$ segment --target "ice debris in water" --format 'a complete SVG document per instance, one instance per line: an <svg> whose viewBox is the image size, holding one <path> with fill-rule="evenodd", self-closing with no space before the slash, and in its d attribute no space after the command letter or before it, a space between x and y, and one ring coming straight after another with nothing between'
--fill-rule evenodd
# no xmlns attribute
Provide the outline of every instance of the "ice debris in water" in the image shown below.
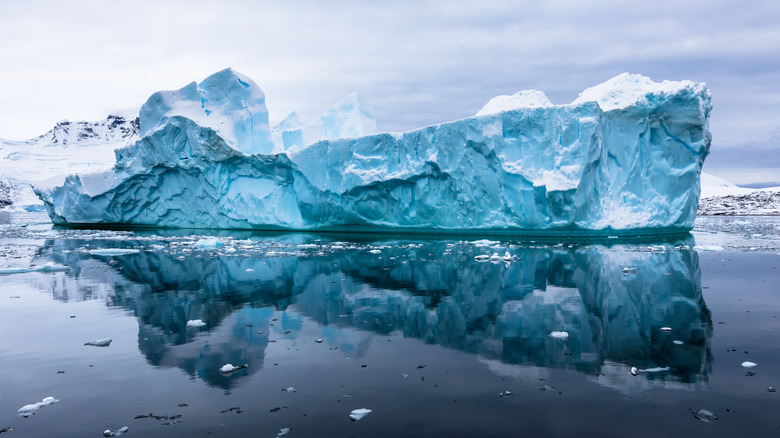
<svg viewBox="0 0 780 438"><path fill-rule="evenodd" d="M670 332L672 331L671 327L662 327L661 326L660 331L665 332Z"/></svg>
<svg viewBox="0 0 780 438"><path fill-rule="evenodd" d="M754 362L746 361L741 364L741 366L747 368L752 368L758 365Z"/></svg>
<svg viewBox="0 0 780 438"><path fill-rule="evenodd" d="M224 374L230 374L236 371L243 369L248 368L248 365L246 364L239 366L235 366L229 363L227 363L220 368L220 372Z"/></svg>
<svg viewBox="0 0 780 438"><path fill-rule="evenodd" d="M297 390L293 387L292 386L288 387L281 390L285 392L295 393L296 391Z"/></svg>
<svg viewBox="0 0 780 438"><path fill-rule="evenodd" d="M499 397L507 397L513 395L513 393L507 390L506 390L499 393Z"/></svg>
<svg viewBox="0 0 780 438"><path fill-rule="evenodd" d="M479 240L471 242L473 244L478 247L483 247L499 245L501 243L498 241L493 241L485 239L481 239L483 240Z"/></svg>
<svg viewBox="0 0 780 438"><path fill-rule="evenodd" d="M131 254L136 254L140 252L140 250L136 249L106 248L108 249L98 249L90 250L89 254L97 256L119 256Z"/></svg>
<svg viewBox="0 0 780 438"><path fill-rule="evenodd" d="M630 373L634 376L638 375L640 373L655 373L669 371L671 367L656 367L644 369L638 369L637 367L633 367L630 369Z"/></svg>
<svg viewBox="0 0 780 438"><path fill-rule="evenodd" d="M720 419L717 415L710 411L705 409L700 409L696 411L692 411L693 416L699 420L706 422L710 422Z"/></svg>
<svg viewBox="0 0 780 438"><path fill-rule="evenodd" d="M563 340L567 340L569 336L568 332L564 331L551 331L550 336L554 338Z"/></svg>
<svg viewBox="0 0 780 438"><path fill-rule="evenodd" d="M105 338L93 341L86 342L84 345L87 346L106 347L110 345L113 339L109 338Z"/></svg>
<svg viewBox="0 0 780 438"><path fill-rule="evenodd" d="M289 433L291 429L292 428L281 428L279 432L276 434L277 438L281 437Z"/></svg>
<svg viewBox="0 0 780 438"><path fill-rule="evenodd" d="M103 432L104 437L109 437L118 436L123 434L127 432L129 429L127 426L123 426L115 431L112 431L108 429Z"/></svg>
<svg viewBox="0 0 780 438"><path fill-rule="evenodd" d="M626 267L621 271L625 274L636 274L637 272L637 268L635 267Z"/></svg>
<svg viewBox="0 0 780 438"><path fill-rule="evenodd" d="M683 345L684 343L684 342L679 340L675 340L672 342L676 345Z"/></svg>
<svg viewBox="0 0 780 438"><path fill-rule="evenodd" d="M352 421L357 421L361 419L373 411L369 409L363 408L352 410L349 416Z"/></svg>
<svg viewBox="0 0 780 438"><path fill-rule="evenodd" d="M491 256L487 255L478 255L474 257L477 262L485 262L489 260Z"/></svg>
<svg viewBox="0 0 780 438"><path fill-rule="evenodd" d="M630 370L630 374L634 376L637 376L639 371L637 368L638 367L632 367Z"/></svg>
<svg viewBox="0 0 780 438"><path fill-rule="evenodd" d="M195 319L197 320L188 320L186 325L188 326L186 327L202 327L206 326L206 323L200 319Z"/></svg>
<svg viewBox="0 0 780 438"><path fill-rule="evenodd" d="M19 414L25 417L27 417L40 408L44 406L50 405L60 401L50 396L45 398L41 401L36 403L26 405L18 409Z"/></svg>

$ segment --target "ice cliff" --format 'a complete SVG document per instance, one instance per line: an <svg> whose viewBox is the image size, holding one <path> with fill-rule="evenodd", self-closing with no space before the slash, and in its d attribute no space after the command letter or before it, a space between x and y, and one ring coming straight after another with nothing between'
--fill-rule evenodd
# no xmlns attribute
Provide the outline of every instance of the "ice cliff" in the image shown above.
<svg viewBox="0 0 780 438"><path fill-rule="evenodd" d="M701 167L711 145L709 129L710 93L704 84L687 81L656 83L643 76L624 74L584 91L572 104L552 105L542 92L528 91L493 99L476 116L402 133L368 134L376 128L372 114L359 96L353 94L318 119L302 127L298 117L281 130L283 145L274 147L262 90L248 78L228 69L176 91L155 93L140 110L141 139L117 152L115 168L101 173L70 176L62 186L37 190L52 220L58 224L93 224L203 228L282 229L395 229L437 231L495 231L517 233L654 233L692 229L698 203Z"/></svg>

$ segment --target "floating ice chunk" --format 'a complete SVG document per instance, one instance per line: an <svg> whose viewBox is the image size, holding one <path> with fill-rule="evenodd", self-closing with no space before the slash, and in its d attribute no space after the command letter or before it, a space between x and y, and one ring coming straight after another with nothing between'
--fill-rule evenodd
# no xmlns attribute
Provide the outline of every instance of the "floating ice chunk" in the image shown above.
<svg viewBox="0 0 780 438"><path fill-rule="evenodd" d="M104 437L109 437L118 436L123 434L127 432L129 429L127 426L123 426L115 431L110 431L112 430L108 429L103 432Z"/></svg>
<svg viewBox="0 0 780 438"><path fill-rule="evenodd" d="M670 369L670 367L653 367L655 368L650 368L642 370L640 371L648 373L653 373L669 371Z"/></svg>
<svg viewBox="0 0 780 438"><path fill-rule="evenodd" d="M747 368L752 368L758 365L754 362L746 361L741 364L741 366Z"/></svg>
<svg viewBox="0 0 780 438"><path fill-rule="evenodd" d="M679 340L675 340L672 342L676 345L683 345L684 343L684 342Z"/></svg>
<svg viewBox="0 0 780 438"><path fill-rule="evenodd" d="M323 341L323 339L321 338L317 339L316 338L315 343L322 343Z"/></svg>
<svg viewBox="0 0 780 438"><path fill-rule="evenodd" d="M498 262L503 261L503 257L502 257L497 253L495 253L488 259L492 262Z"/></svg>
<svg viewBox="0 0 780 438"><path fill-rule="evenodd" d="M550 336L554 338L563 340L567 340L569 336L568 332L564 331L551 331Z"/></svg>
<svg viewBox="0 0 780 438"><path fill-rule="evenodd" d="M53 404L59 401L53 397L49 396L50 397L45 397L42 401L35 403L26 405L18 409L19 414L25 417L27 417L40 408L46 406Z"/></svg>
<svg viewBox="0 0 780 438"><path fill-rule="evenodd" d="M131 254L136 254L140 252L140 250L134 249L109 248L108 248L106 249L98 249L90 250L89 254L97 256L119 256Z"/></svg>
<svg viewBox="0 0 780 438"><path fill-rule="evenodd" d="M84 345L87 346L106 347L110 345L113 339L109 338L105 338L93 341L86 342Z"/></svg>
<svg viewBox="0 0 780 438"><path fill-rule="evenodd" d="M636 367L632 367L630 370L630 374L634 376L636 376L638 375L639 371Z"/></svg>
<svg viewBox="0 0 780 438"><path fill-rule="evenodd" d="M195 242L193 246L198 248L205 249L212 249L217 248L223 246L223 242L216 238L204 238L206 239L201 239Z"/></svg>
<svg viewBox="0 0 780 438"><path fill-rule="evenodd" d="M42 266L27 268L18 268L4 267L0 268L0 275L6 275L36 272L48 273L53 272L62 272L71 270L68 266L57 265L48 263Z"/></svg>
<svg viewBox="0 0 780 438"><path fill-rule="evenodd" d="M621 271L625 274L636 274L637 272L637 268L635 267L626 267Z"/></svg>
<svg viewBox="0 0 780 438"><path fill-rule="evenodd" d="M361 408L359 409L352 410L349 416L352 421L357 421L361 419L370 413L374 412L371 409Z"/></svg>
<svg viewBox="0 0 780 438"><path fill-rule="evenodd" d="M485 262L489 260L490 258L490 256L486 255L478 255L473 259L478 262Z"/></svg>
<svg viewBox="0 0 780 438"><path fill-rule="evenodd" d="M717 245L695 245L693 250L706 251L724 251L724 247Z"/></svg>
<svg viewBox="0 0 780 438"><path fill-rule="evenodd" d="M293 393L297 391L296 390L294 387L291 386L283 389L282 390L282 391L287 392Z"/></svg>
<svg viewBox="0 0 780 438"><path fill-rule="evenodd" d="M510 262L514 260L514 257L507 251L504 256L503 259L503 261L508 262Z"/></svg>
<svg viewBox="0 0 780 438"><path fill-rule="evenodd" d="M710 411L705 409L700 409L696 411L692 411L693 416L699 420L705 422L710 422L720 419L717 415Z"/></svg>
<svg viewBox="0 0 780 438"><path fill-rule="evenodd" d="M503 391L498 394L500 398L501 397L507 397L513 395L513 393L507 390L506 390L504 391Z"/></svg>
<svg viewBox="0 0 780 438"><path fill-rule="evenodd" d="M665 332L670 332L673 330L669 327L662 327L661 326L660 331Z"/></svg>
<svg viewBox="0 0 780 438"><path fill-rule="evenodd" d="M279 432L277 434L277 438L281 437L287 434L291 431L291 428L281 428Z"/></svg>
<svg viewBox="0 0 780 438"><path fill-rule="evenodd" d="M252 273L250 272L255 272L254 269L250 268L248 268L244 271L247 272Z"/></svg>
<svg viewBox="0 0 780 438"><path fill-rule="evenodd" d="M187 327L202 327L206 326L206 323L200 319L195 319L197 320L188 320L187 325Z"/></svg>
<svg viewBox="0 0 780 438"><path fill-rule="evenodd" d="M478 247L483 247L494 246L500 244L500 242L498 241L493 241L485 239L481 239L483 240L479 240L471 242L473 244Z"/></svg>
<svg viewBox="0 0 780 438"><path fill-rule="evenodd" d="M246 364L239 366L235 366L229 363L227 363L220 368L220 372L224 374L230 374L236 371L247 368L249 366Z"/></svg>
<svg viewBox="0 0 780 438"><path fill-rule="evenodd" d="M300 244L296 246L301 249L312 249L317 248L317 245L315 244Z"/></svg>
<svg viewBox="0 0 780 438"><path fill-rule="evenodd" d="M376 249L368 251L372 254L380 254L381 252L381 250Z"/></svg>

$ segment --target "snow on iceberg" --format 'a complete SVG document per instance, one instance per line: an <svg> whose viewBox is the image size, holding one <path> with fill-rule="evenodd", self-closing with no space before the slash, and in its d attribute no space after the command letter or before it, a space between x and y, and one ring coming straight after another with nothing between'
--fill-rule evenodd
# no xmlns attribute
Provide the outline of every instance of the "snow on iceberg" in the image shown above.
<svg viewBox="0 0 780 438"><path fill-rule="evenodd" d="M117 150L114 170L98 175L73 175L61 186L37 189L53 222L65 225L121 225L191 228L393 230L421 231L486 231L537 234L648 234L691 230L699 199L701 167L711 144L708 119L711 108L710 93L704 84L687 81L655 83L645 76L624 74L583 92L572 104L552 105L542 93L530 91L492 101L476 116L406 132L363 135L356 131L328 133L327 126L360 126L365 134L372 131L373 118L355 94L335 106L333 121L324 116L300 128L298 121L282 132L282 138L300 134L298 141L273 148L262 91L249 79L229 69L174 92L158 92L141 108L141 138L133 145ZM319 137L306 131L319 128ZM246 111L235 109L251 102Z"/></svg>

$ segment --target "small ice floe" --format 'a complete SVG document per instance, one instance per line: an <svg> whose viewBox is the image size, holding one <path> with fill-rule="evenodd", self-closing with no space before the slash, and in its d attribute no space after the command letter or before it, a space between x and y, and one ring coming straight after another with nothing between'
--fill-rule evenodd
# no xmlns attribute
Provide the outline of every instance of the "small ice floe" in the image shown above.
<svg viewBox="0 0 780 438"><path fill-rule="evenodd" d="M700 409L696 411L692 411L693 416L697 419L704 422L710 422L720 419L717 415L710 411L705 409Z"/></svg>
<svg viewBox="0 0 780 438"><path fill-rule="evenodd" d="M316 338L315 343L322 343L323 341L323 339L321 338L317 339Z"/></svg>
<svg viewBox="0 0 780 438"><path fill-rule="evenodd" d="M281 428L279 432L276 434L277 438L281 437L288 434L291 430L291 428Z"/></svg>
<svg viewBox="0 0 780 438"><path fill-rule="evenodd" d="M554 338L563 340L567 340L569 336L568 332L564 331L551 331L550 336Z"/></svg>
<svg viewBox="0 0 780 438"><path fill-rule="evenodd" d="M500 242L498 241L493 241L485 239L481 239L483 240L472 241L471 243L476 246L479 247L483 247L494 246L500 244Z"/></svg>
<svg viewBox="0 0 780 438"><path fill-rule="evenodd" d="M670 327L662 327L661 326L660 331L665 332L671 332L672 330L672 328Z"/></svg>
<svg viewBox="0 0 780 438"><path fill-rule="evenodd" d="M673 340L673 343L676 345L683 345L684 343L683 341L677 340Z"/></svg>
<svg viewBox="0 0 780 438"><path fill-rule="evenodd" d="M513 393L507 390L506 390L504 391L503 391L498 394L500 398L501 397L508 397L513 395Z"/></svg>
<svg viewBox="0 0 780 438"><path fill-rule="evenodd" d="M92 341L87 342L83 345L87 346L106 347L107 347L111 344L112 340L111 338L105 338L103 339Z"/></svg>
<svg viewBox="0 0 780 438"><path fill-rule="evenodd" d="M26 268L0 267L0 276L5 275L18 274L34 272L40 272L44 273L69 271L70 269L68 266L58 265L48 263L42 266Z"/></svg>
<svg viewBox="0 0 780 438"><path fill-rule="evenodd" d="M756 366L757 366L757 364L753 362L747 361L744 362L740 365L745 368L752 368Z"/></svg>
<svg viewBox="0 0 780 438"><path fill-rule="evenodd" d="M200 239L192 245L197 248L204 249L214 249L223 246L223 242L216 238L208 238Z"/></svg>
<svg viewBox="0 0 780 438"><path fill-rule="evenodd" d="M248 268L244 271L250 273L252 272L255 272L254 269L250 268Z"/></svg>
<svg viewBox="0 0 780 438"><path fill-rule="evenodd" d="M630 370L631 375L635 376L639 374L640 373L656 373L668 371L670 370L670 367L658 367L643 369L639 369L636 367L632 367Z"/></svg>
<svg viewBox="0 0 780 438"><path fill-rule="evenodd" d="M478 255L474 257L475 261L480 262L485 262L489 260L491 256L484 254L480 255Z"/></svg>
<svg viewBox="0 0 780 438"><path fill-rule="evenodd" d="M104 249L98 249L90 250L89 254L97 256L119 256L131 254L135 254L140 253L140 250L134 249L110 248Z"/></svg>
<svg viewBox="0 0 780 438"><path fill-rule="evenodd" d="M197 320L188 320L186 325L188 326L186 327L197 327L195 328L203 327L207 325L205 322L200 319L195 319Z"/></svg>
<svg viewBox="0 0 780 438"><path fill-rule="evenodd" d="M693 250L706 251L724 251L724 247L717 245L695 245Z"/></svg>
<svg viewBox="0 0 780 438"><path fill-rule="evenodd" d="M127 426L123 426L115 431L111 431L110 429L106 429L103 433L104 437L109 437L118 436L123 434L127 432L129 429Z"/></svg>
<svg viewBox="0 0 780 438"><path fill-rule="evenodd" d="M381 250L377 249L372 249L374 250L370 250L369 253L374 254L380 254L381 252Z"/></svg>
<svg viewBox="0 0 780 438"><path fill-rule="evenodd" d="M776 392L776 389L774 387L770 386L768 388L767 386L767 391L772 393Z"/></svg>
<svg viewBox="0 0 780 438"><path fill-rule="evenodd" d="M296 391L297 390L293 387L292 386L282 389L283 392L286 392L295 393Z"/></svg>
<svg viewBox="0 0 780 438"><path fill-rule="evenodd" d="M409 376L410 375L406 373L402 373L402 377L404 378L408 378Z"/></svg>
<svg viewBox="0 0 780 438"><path fill-rule="evenodd" d="M493 263L498 263L503 261L504 260L502 256L500 256L496 251L494 254L489 257L489 261Z"/></svg>
<svg viewBox="0 0 780 438"><path fill-rule="evenodd" d="M555 388L549 385L545 384L546 385L537 388L538 390L547 391L551 391L555 390Z"/></svg>
<svg viewBox="0 0 780 438"><path fill-rule="evenodd" d="M363 408L352 410L349 416L352 421L356 421L360 420L367 415L373 412L372 410L364 408Z"/></svg>
<svg viewBox="0 0 780 438"><path fill-rule="evenodd" d="M637 272L637 268L635 267L624 267L621 271L625 274L636 274Z"/></svg>
<svg viewBox="0 0 780 438"><path fill-rule="evenodd" d="M296 246L298 247L296 248L303 249L313 249L317 248L317 244L300 244Z"/></svg>
<svg viewBox="0 0 780 438"><path fill-rule="evenodd" d="M26 405L18 409L19 414L24 417L28 417L41 407L50 405L60 401L50 396L45 398L41 401L36 403Z"/></svg>
<svg viewBox="0 0 780 438"><path fill-rule="evenodd" d="M239 370L243 369L248 368L248 365L246 364L239 366L235 366L229 363L227 363L220 368L220 372L227 375L231 374Z"/></svg>

